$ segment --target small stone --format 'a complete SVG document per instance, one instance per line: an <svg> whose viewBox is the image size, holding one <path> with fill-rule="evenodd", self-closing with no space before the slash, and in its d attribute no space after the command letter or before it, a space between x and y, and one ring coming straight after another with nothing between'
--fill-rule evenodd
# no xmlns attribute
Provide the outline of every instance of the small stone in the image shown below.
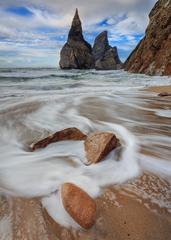
<svg viewBox="0 0 171 240"><path fill-rule="evenodd" d="M88 137L78 129L76 128L68 128L63 130L62 130L55 133L49 136L48 137L41 140L36 143L31 145L31 150L34 151L41 148L45 148L48 145L52 143L59 142L57 141L73 140L77 141L80 140L84 140Z"/></svg>
<svg viewBox="0 0 171 240"><path fill-rule="evenodd" d="M104 158L114 149L118 146L118 141L116 137L113 133L107 132L97 132L86 138L84 145L87 159L90 164L92 163L96 163L100 161Z"/></svg>
<svg viewBox="0 0 171 240"><path fill-rule="evenodd" d="M167 96L171 96L171 93L166 92L162 92L158 94L158 96L163 97Z"/></svg>
<svg viewBox="0 0 171 240"><path fill-rule="evenodd" d="M65 209L68 213L82 228L87 229L91 228L94 225L96 217L96 204L94 200L83 190L77 186L71 183L65 183L64 185L63 183L61 190L61 194L63 205Z"/></svg>

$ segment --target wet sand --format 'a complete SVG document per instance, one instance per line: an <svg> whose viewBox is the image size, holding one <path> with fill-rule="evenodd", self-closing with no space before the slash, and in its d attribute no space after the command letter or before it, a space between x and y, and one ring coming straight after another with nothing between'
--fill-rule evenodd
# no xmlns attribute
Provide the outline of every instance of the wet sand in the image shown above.
<svg viewBox="0 0 171 240"><path fill-rule="evenodd" d="M47 224L51 230L51 231L55 233L58 238L64 240L76 239L83 240L91 239L92 240L98 239L99 240L114 240L112 239L121 240L131 239L138 240L165 240L170 240L171 232L171 214L164 211L160 212L158 206L152 206L154 207L153 211L148 208L147 205L148 200L146 200L146 204L141 197L139 199L132 195L128 190L128 193L125 189L125 185L118 187L113 187L105 189L104 193L101 197L96 200L98 208L97 218L95 226L91 230L87 231L83 231L67 230L64 228L62 228L57 224L45 213Z"/></svg>
<svg viewBox="0 0 171 240"><path fill-rule="evenodd" d="M114 186L104 189L104 193L96 200L98 212L96 222L92 229L87 231L81 230L67 229L54 222L52 219L42 207L39 199L6 198L1 196L0 213L0 220L1 224L0 231L0 239L5 240L19 240L25 239L40 240L89 240L87 239L96 240L94 239L103 240L124 240L128 239L141 240L170 240L171 234L171 214L166 209L161 207L157 204L152 202L147 196L153 193L159 199L163 196L167 201L171 201L171 195L164 192L164 191L168 192L170 188L169 184L158 177L155 176L151 177L150 174L145 174L137 180L117 186ZM146 197L143 197L139 194L142 190L146 193ZM4 226L6 229L6 233L4 236Z"/></svg>
<svg viewBox="0 0 171 240"><path fill-rule="evenodd" d="M157 93L166 92L171 93L171 85L167 85L169 86L153 86L145 89L145 90Z"/></svg>

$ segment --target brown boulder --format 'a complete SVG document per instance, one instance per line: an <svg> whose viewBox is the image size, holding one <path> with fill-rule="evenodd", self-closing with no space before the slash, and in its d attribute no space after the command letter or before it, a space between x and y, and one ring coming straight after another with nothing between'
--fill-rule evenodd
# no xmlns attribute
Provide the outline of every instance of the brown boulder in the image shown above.
<svg viewBox="0 0 171 240"><path fill-rule="evenodd" d="M117 147L118 141L116 137L113 133L107 132L97 132L86 138L85 142L84 147L85 145L86 156L89 163L96 163L100 161L107 156L110 152L112 150Z"/></svg>
<svg viewBox="0 0 171 240"><path fill-rule="evenodd" d="M41 148L45 148L48 145L52 143L59 142L57 141L74 140L84 140L88 137L78 129L76 128L68 128L63 130L62 130L55 133L49 136L48 137L41 140L31 146L31 150L34 151Z"/></svg>
<svg viewBox="0 0 171 240"><path fill-rule="evenodd" d="M61 194L63 205L65 209L68 213L82 228L87 229L91 228L94 225L96 217L96 204L94 200L84 191L82 189L71 183L65 183L64 185L63 183L61 190Z"/></svg>

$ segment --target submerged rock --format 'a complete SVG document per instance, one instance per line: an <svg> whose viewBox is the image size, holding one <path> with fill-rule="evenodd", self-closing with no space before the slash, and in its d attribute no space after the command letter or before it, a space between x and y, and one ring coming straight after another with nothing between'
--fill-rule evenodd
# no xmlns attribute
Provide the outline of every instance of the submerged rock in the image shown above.
<svg viewBox="0 0 171 240"><path fill-rule="evenodd" d="M94 225L96 217L96 204L95 202L87 193L77 186L71 183L66 183L62 185L61 192L62 202L65 209L68 213L82 228L87 229L91 228Z"/></svg>
<svg viewBox="0 0 171 240"><path fill-rule="evenodd" d="M95 42L93 48L93 54L95 61L95 68L98 70L113 70L120 69L122 66L122 64L119 58L118 54L117 47L111 47L109 44L108 40L107 31L105 31L101 33L96 37Z"/></svg>
<svg viewBox="0 0 171 240"><path fill-rule="evenodd" d="M125 63L125 70L135 73L143 73L151 75L171 75L171 0L159 0L155 5L152 10L149 16L150 20L149 24L146 31L145 36L140 42L135 49L128 58Z"/></svg>
<svg viewBox="0 0 171 240"><path fill-rule="evenodd" d="M74 17L72 23L71 29L70 29L67 42L62 49L60 55L60 60L59 64L62 69L90 69L94 67L94 58L93 58L91 45L87 42L84 39L82 32L82 27L78 12L76 8L76 12Z"/></svg>
<svg viewBox="0 0 171 240"><path fill-rule="evenodd" d="M118 146L118 141L116 137L113 133L105 132L99 132L93 134L85 140L85 144L84 145L85 147L86 157L89 163L96 163L100 161L104 158L114 149Z"/></svg>
<svg viewBox="0 0 171 240"><path fill-rule="evenodd" d="M67 140L84 140L88 137L78 129L76 128L68 128L63 130L62 130L55 133L49 136L48 137L41 140L31 146L31 150L34 151L41 148L45 148L48 145L55 142Z"/></svg>

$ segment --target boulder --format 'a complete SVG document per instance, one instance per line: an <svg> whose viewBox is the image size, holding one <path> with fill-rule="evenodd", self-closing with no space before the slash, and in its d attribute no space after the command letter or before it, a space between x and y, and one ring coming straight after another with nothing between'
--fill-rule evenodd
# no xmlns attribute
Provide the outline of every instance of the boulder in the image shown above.
<svg viewBox="0 0 171 240"><path fill-rule="evenodd" d="M87 193L77 186L71 183L66 183L62 185L61 190L61 196L63 205L65 209L68 213L82 228L87 229L91 228L94 225L96 217L96 204L95 202Z"/></svg>
<svg viewBox="0 0 171 240"><path fill-rule="evenodd" d="M135 73L144 73L150 75L171 75L171 0L159 0L155 5L152 10L149 16L150 21L145 33L145 37L141 40L135 49L130 55L126 61L124 65L125 70Z"/></svg>
<svg viewBox="0 0 171 240"><path fill-rule="evenodd" d="M95 42L93 48L93 54L95 61L95 68L98 70L113 70L120 69L122 68L122 64L119 58L118 54L117 47L112 47L109 45L107 31L105 31L101 33L96 37Z"/></svg>
<svg viewBox="0 0 171 240"><path fill-rule="evenodd" d="M58 142L59 141L72 140L76 140L76 141L80 140L84 140L88 137L78 129L76 128L68 128L63 130L62 130L55 133L41 140L34 144L32 144L31 149L33 151L38 150L36 149L44 148L48 145L52 143Z"/></svg>
<svg viewBox="0 0 171 240"><path fill-rule="evenodd" d="M113 133L107 132L97 132L86 138L84 145L87 159L89 164L94 163L96 163L100 161L104 158L114 149L118 146L118 141L116 137Z"/></svg>
<svg viewBox="0 0 171 240"><path fill-rule="evenodd" d="M82 27L78 12L76 8L76 12L74 17L72 23L71 29L70 29L67 42L63 47L60 54L60 60L59 64L62 69L89 69L94 68L94 59L92 53L92 48L90 44L84 40L84 38L82 32Z"/></svg>

